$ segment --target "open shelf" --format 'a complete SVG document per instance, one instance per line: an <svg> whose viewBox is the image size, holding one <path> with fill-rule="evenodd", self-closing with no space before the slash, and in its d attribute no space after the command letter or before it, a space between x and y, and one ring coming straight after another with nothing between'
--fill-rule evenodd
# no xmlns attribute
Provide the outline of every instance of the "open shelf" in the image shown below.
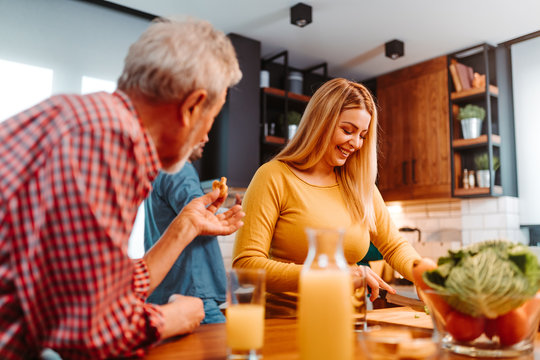
<svg viewBox="0 0 540 360"><path fill-rule="evenodd" d="M454 195L457 196L467 196L486 195L490 195L490 188L488 187L476 187L471 189L459 188L455 188L454 191ZM495 185L493 188L493 193L498 195L502 195L503 193L503 189L500 185Z"/></svg>
<svg viewBox="0 0 540 360"><path fill-rule="evenodd" d="M287 92L284 90L276 88L269 87L263 88L263 90L266 94L269 94L285 98L286 97L290 99L306 102L310 101L310 97L302 94L299 94L291 92Z"/></svg>
<svg viewBox="0 0 540 360"><path fill-rule="evenodd" d="M484 134L476 138L468 139L453 139L452 145L454 149L467 148L478 146L487 145L488 143L488 135ZM492 133L491 137L491 141L492 145L500 146L501 140L500 136Z"/></svg>
<svg viewBox="0 0 540 360"><path fill-rule="evenodd" d="M264 140L266 143L277 144L285 144L285 138L281 137L273 136L267 135L269 136L265 136Z"/></svg>
<svg viewBox="0 0 540 360"><path fill-rule="evenodd" d="M451 100L456 100L476 95L481 95L485 94L485 88L483 87L481 88L473 88L465 90L463 90L459 92L452 92L451 95ZM498 90L497 86L491 85L489 85L489 94L490 94L494 96L498 96Z"/></svg>

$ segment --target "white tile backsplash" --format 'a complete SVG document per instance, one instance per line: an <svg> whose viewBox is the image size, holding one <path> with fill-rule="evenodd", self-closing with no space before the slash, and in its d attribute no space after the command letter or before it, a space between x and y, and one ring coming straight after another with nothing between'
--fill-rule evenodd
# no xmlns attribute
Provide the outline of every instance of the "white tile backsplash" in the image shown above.
<svg viewBox="0 0 540 360"><path fill-rule="evenodd" d="M482 215L477 215L463 214L462 217L462 229L464 230L477 229L483 229L484 227L484 216Z"/></svg>
<svg viewBox="0 0 540 360"><path fill-rule="evenodd" d="M499 197L495 198L460 199L408 203L389 203L393 209L391 216L398 227L418 227L422 233L422 244L416 244L417 233L402 233L402 235L412 243L422 256L437 258L445 254L448 249L456 249L473 243L491 239L506 239L517 242L528 243L519 226L519 199L512 197Z"/></svg>
<svg viewBox="0 0 540 360"><path fill-rule="evenodd" d="M497 230L470 230L470 237L471 243L475 243L484 241L498 239L499 237L499 231Z"/></svg>
<svg viewBox="0 0 540 360"><path fill-rule="evenodd" d="M468 214L479 214L496 213L498 210L498 199L494 198L481 198L479 199L473 199L463 200L468 202Z"/></svg>
<svg viewBox="0 0 540 360"><path fill-rule="evenodd" d="M484 228L491 229L495 229L506 228L507 226L507 219L506 214L498 213L496 214L488 214L484 215Z"/></svg>
<svg viewBox="0 0 540 360"><path fill-rule="evenodd" d="M453 215L451 213L451 216L440 219L440 227L444 229L461 229L462 227L462 221L461 216L457 217L459 216Z"/></svg>

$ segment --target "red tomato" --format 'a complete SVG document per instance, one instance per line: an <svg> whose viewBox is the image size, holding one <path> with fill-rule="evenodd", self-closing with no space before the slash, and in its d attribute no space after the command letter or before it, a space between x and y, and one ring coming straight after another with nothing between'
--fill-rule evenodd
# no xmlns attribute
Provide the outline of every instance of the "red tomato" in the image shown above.
<svg viewBox="0 0 540 360"><path fill-rule="evenodd" d="M497 334L496 325L497 324L496 319L487 319L486 317L485 322L485 327L484 332L487 337L491 339Z"/></svg>
<svg viewBox="0 0 540 360"><path fill-rule="evenodd" d="M455 340L460 341L471 341L475 339L481 335L484 331L484 326L485 320L481 317L474 317L466 315L452 309L448 314L446 318L446 328L449 333L453 336Z"/></svg>
<svg viewBox="0 0 540 360"><path fill-rule="evenodd" d="M524 310L520 307L498 317L490 322L491 327L490 332L493 332L499 336L500 342L502 345L507 346L515 344L524 339L529 330L527 315Z"/></svg>
<svg viewBox="0 0 540 360"><path fill-rule="evenodd" d="M529 326L537 326L536 322L539 310L540 310L540 292L539 290L534 297L530 299L521 307L529 320Z"/></svg>
<svg viewBox="0 0 540 360"><path fill-rule="evenodd" d="M422 274L426 271L433 270L437 268L437 264L432 260L428 258L422 258L422 259L414 261L413 266L413 279L416 286L423 290L432 289L423 281Z"/></svg>

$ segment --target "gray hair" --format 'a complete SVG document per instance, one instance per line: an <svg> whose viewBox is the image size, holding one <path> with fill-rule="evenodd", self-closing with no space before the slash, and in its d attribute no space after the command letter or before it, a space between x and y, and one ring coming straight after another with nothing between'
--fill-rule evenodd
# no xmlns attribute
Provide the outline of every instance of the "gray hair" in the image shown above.
<svg viewBox="0 0 540 360"><path fill-rule="evenodd" d="M223 91L239 82L242 76L233 46L224 33L216 29L208 22L191 18L180 21L160 18L153 22L150 26L130 48L124 62L124 70L118 80L118 86L120 90L137 92L153 100L165 102L183 100L188 94L197 89L205 89L208 93L208 103L212 104Z"/></svg>

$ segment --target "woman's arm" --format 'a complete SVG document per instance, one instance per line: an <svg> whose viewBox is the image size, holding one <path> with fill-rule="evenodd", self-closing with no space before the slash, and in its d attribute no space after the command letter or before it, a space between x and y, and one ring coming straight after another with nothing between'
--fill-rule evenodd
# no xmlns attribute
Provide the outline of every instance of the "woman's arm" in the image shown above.
<svg viewBox="0 0 540 360"><path fill-rule="evenodd" d="M421 258L412 245L406 239L402 237L392 220L386 206L378 189L375 187L374 198L374 205L376 217L377 234L371 238L373 243L383 255L384 259L396 270L406 278L412 281L412 266L414 261Z"/></svg>

